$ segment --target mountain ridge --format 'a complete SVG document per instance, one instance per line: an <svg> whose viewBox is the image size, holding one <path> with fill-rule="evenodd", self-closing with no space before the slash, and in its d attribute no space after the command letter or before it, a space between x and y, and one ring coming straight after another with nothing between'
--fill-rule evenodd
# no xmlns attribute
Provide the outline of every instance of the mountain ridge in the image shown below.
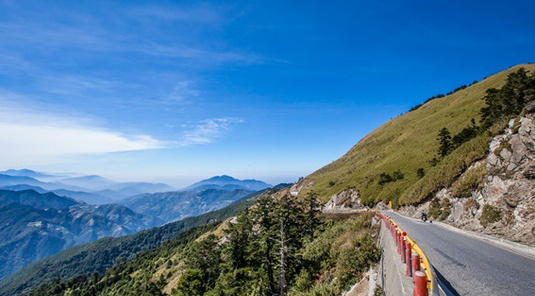
<svg viewBox="0 0 535 296"><path fill-rule="evenodd" d="M68 247L89 242L102 237L111 236L120 236L134 233L144 229L162 224L163 222L155 218L137 213L121 205L116 204L98 205L91 205L66 197L59 196L52 192L40 193L34 190L12 191L0 190L0 238L0 279L35 261L58 252Z"/></svg>
<svg viewBox="0 0 535 296"><path fill-rule="evenodd" d="M256 191L238 189L231 191L216 189L205 189L198 191L179 191L148 194L144 194L132 197L121 202L121 203L137 212L141 212L167 222L183 219L190 216L195 216L203 213L220 209Z"/></svg>
<svg viewBox="0 0 535 296"><path fill-rule="evenodd" d="M273 185L264 182L259 180L251 179L240 180L235 178L228 175L222 175L218 176L214 176L204 180L199 181L180 190L181 191L187 191L198 190L199 188L206 189L218 189L225 190L226 187L228 190L241 189L256 191L263 190L267 188L271 188Z"/></svg>

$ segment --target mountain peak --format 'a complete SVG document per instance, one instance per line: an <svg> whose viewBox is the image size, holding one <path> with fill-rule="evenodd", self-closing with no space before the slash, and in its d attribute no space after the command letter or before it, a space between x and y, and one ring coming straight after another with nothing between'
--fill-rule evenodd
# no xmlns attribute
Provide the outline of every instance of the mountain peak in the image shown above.
<svg viewBox="0 0 535 296"><path fill-rule="evenodd" d="M262 190L273 186L262 181L252 179L240 180L228 175L222 175L220 176L215 176L198 182L183 189L183 191L189 191L211 189L216 189L230 191L238 189L250 190L255 191Z"/></svg>
<svg viewBox="0 0 535 296"><path fill-rule="evenodd" d="M30 177L34 178L39 177L51 177L51 175L44 173L25 168L23 169L9 169L4 171L0 171L0 174L19 177Z"/></svg>
<svg viewBox="0 0 535 296"><path fill-rule="evenodd" d="M227 175L222 175L220 176L215 176L208 179L206 180L232 180L230 181L239 180L231 176Z"/></svg>
<svg viewBox="0 0 535 296"><path fill-rule="evenodd" d="M3 173L37 173L36 171L29 169L23 168L25 169L9 169L2 172Z"/></svg>

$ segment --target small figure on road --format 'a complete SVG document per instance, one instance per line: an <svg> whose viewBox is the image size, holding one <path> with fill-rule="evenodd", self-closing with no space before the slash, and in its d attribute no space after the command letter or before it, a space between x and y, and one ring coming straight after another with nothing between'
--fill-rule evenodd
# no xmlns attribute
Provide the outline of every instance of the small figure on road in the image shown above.
<svg viewBox="0 0 535 296"><path fill-rule="evenodd" d="M421 217L422 221L426 222L428 218L427 213L426 211L422 210L421 213Z"/></svg>

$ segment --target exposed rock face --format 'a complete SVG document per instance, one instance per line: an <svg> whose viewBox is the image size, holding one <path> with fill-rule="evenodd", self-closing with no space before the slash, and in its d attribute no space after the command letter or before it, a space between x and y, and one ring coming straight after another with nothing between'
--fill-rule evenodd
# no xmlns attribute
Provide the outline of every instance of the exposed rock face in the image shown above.
<svg viewBox="0 0 535 296"><path fill-rule="evenodd" d="M459 179L463 178L467 173L481 165L485 165L485 176L479 190L472 191L471 197L462 198L454 196L452 188L445 188L438 192L435 197L441 200L449 199L451 206L451 213L445 221L458 227L484 233L535 246L535 105L526 107L526 115L518 120L511 120L504 133L493 138L489 145L489 152L487 158L471 166ZM490 205L499 210L501 214L497 221L482 225L480 220L485 205ZM420 210L429 208L429 203L425 203L418 208L408 207L403 211L414 216L419 216Z"/></svg>
<svg viewBox="0 0 535 296"><path fill-rule="evenodd" d="M290 187L289 191L292 196L296 196L298 195L300 191L310 188L314 183L314 182L309 180L303 179L302 179Z"/></svg>
<svg viewBox="0 0 535 296"><path fill-rule="evenodd" d="M325 210L348 209L364 208L364 206L361 202L360 195L358 190L354 188L350 188L343 190L339 193L332 196L330 200L325 204L324 209Z"/></svg>

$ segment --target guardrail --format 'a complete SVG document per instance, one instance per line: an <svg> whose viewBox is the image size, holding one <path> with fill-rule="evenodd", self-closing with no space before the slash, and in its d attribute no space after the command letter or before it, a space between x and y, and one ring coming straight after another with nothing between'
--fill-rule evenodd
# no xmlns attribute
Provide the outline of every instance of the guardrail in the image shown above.
<svg viewBox="0 0 535 296"><path fill-rule="evenodd" d="M438 295L436 280L430 264L425 254L417 244L417 243L412 240L407 233L403 231L395 221L389 217L378 212L376 216L383 220L387 228L390 232L396 244L398 255L400 253L401 261L406 264L406 275L411 276L415 285L413 296L421 296Z"/></svg>
<svg viewBox="0 0 535 296"><path fill-rule="evenodd" d="M345 214L364 213L375 213L379 211L375 209L361 209L341 208L336 208L334 209L322 209L322 213L325 214Z"/></svg>

